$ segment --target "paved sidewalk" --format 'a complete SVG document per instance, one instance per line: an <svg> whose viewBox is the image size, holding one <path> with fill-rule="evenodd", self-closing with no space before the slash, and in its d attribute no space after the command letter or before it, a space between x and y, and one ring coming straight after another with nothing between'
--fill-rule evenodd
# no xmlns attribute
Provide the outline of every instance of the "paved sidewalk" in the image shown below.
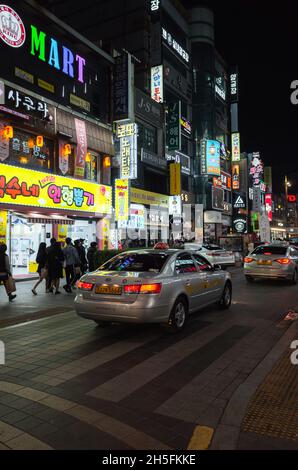
<svg viewBox="0 0 298 470"><path fill-rule="evenodd" d="M16 290L17 297L13 302L9 302L3 284L0 288L0 328L6 326L37 319L73 310L73 301L76 294L66 294L63 288L61 288L61 295L47 294L45 292L45 287L44 283L37 287L38 296L34 296L31 291L32 288L36 282L36 280L28 280L30 281L17 282L16 284L17 292ZM64 283L62 279L62 286Z"/></svg>
<svg viewBox="0 0 298 470"><path fill-rule="evenodd" d="M216 429L210 449L223 450L232 449L247 450L251 449L268 450L298 450L298 365L292 364L291 357L293 350L291 346L292 342L298 339L298 321L295 320L273 348L265 357L247 379L235 392L228 404Z"/></svg>

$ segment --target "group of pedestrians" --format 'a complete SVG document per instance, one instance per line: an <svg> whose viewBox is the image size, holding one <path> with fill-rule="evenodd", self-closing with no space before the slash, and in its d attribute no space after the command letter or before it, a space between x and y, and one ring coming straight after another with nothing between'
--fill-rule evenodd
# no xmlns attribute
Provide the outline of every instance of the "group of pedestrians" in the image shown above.
<svg viewBox="0 0 298 470"><path fill-rule="evenodd" d="M39 279L32 289L32 294L37 295L37 288L45 279L46 289L46 293L53 293L56 295L61 293L60 288L60 281L64 276L64 271L65 269L66 283L63 288L67 293L71 293L75 286L76 281L87 271L88 265L85 248L83 244L83 239L75 240L73 245L71 238L67 237L65 241L65 247L61 248L61 243L54 238L50 239L50 246L47 248L45 242L40 244L36 260L38 267L37 271L39 275Z"/></svg>
<svg viewBox="0 0 298 470"><path fill-rule="evenodd" d="M44 282L46 293L60 294L60 283L64 276L65 271L66 283L63 288L67 293L71 293L73 289L76 289L75 285L78 279L88 270L93 271L97 268L96 261L96 256L98 249L96 241L91 243L87 253L83 243L83 239L75 240L73 244L70 237L66 238L64 248L55 238L51 238L49 248L44 242L40 243L36 259L38 265L37 272L39 276L38 280L32 289L32 294L37 295L37 287ZM16 298L15 290L16 291L15 283L12 274L9 258L7 254L7 246L4 244L0 244L0 282L4 285L10 302Z"/></svg>

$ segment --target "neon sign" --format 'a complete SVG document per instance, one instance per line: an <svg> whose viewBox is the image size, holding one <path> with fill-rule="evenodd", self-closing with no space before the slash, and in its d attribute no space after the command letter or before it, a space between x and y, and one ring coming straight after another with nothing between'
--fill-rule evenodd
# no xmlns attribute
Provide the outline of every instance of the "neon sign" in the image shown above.
<svg viewBox="0 0 298 470"><path fill-rule="evenodd" d="M76 78L80 83L84 83L84 68L86 64L86 60L78 54L73 53L71 50L63 45L59 45L58 41L51 37L49 39L50 43L46 42L47 35L43 31L39 31L34 25L31 25L31 48L30 52L32 56L37 56L41 61L46 62L51 66L72 78Z"/></svg>

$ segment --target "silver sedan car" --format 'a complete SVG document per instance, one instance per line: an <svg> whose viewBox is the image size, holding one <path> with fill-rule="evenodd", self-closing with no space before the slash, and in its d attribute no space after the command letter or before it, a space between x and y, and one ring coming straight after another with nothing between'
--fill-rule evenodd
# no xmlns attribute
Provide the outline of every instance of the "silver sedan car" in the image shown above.
<svg viewBox="0 0 298 470"><path fill-rule="evenodd" d="M204 258L198 254L182 250L166 250L144 249L135 251L121 253L104 264L97 270L84 275L77 285L78 289L75 301L75 307L77 314L85 318L91 319L103 327L108 322L161 323L171 330L176 331L183 329L190 314L210 304L218 302L220 307L225 309L230 307L232 295L232 285L230 273L221 270L219 266L213 266Z"/></svg>
<svg viewBox="0 0 298 470"><path fill-rule="evenodd" d="M261 245L244 258L244 273L247 281L251 282L255 279L259 278L284 279L289 281L293 284L297 284L298 272L298 249L292 246L275 244L270 245Z"/></svg>

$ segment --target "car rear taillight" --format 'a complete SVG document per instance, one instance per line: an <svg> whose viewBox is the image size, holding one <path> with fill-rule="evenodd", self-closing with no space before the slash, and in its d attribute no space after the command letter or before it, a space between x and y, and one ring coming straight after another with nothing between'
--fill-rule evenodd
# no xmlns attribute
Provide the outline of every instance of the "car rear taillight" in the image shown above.
<svg viewBox="0 0 298 470"><path fill-rule="evenodd" d="M147 294L156 294L160 293L162 285L161 283L156 283L152 284L146 284L132 285L128 285L124 286L124 293L129 294L140 294L138 293Z"/></svg>
<svg viewBox="0 0 298 470"><path fill-rule="evenodd" d="M77 285L77 288L83 290L87 291L91 291L94 285L93 283L89 283L81 281L79 281Z"/></svg>
<svg viewBox="0 0 298 470"><path fill-rule="evenodd" d="M291 260L288 258L279 258L281 259L276 259L275 261L282 265L287 265L291 263Z"/></svg>
<svg viewBox="0 0 298 470"><path fill-rule="evenodd" d="M273 254L270 252L264 252L264 255L269 255L269 256Z"/></svg>
<svg viewBox="0 0 298 470"><path fill-rule="evenodd" d="M250 257L245 257L244 259L244 263L250 263L254 261L254 259Z"/></svg>

